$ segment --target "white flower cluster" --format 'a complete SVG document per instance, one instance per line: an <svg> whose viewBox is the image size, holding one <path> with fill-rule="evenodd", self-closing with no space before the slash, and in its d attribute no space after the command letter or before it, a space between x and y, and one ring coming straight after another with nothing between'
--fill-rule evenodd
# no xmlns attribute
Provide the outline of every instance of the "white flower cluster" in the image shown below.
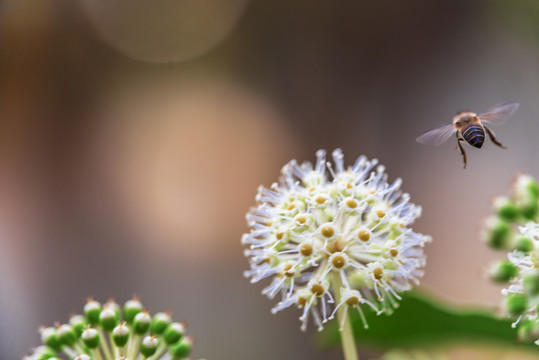
<svg viewBox="0 0 539 360"><path fill-rule="evenodd" d="M510 282L510 286L502 291L506 299L506 309L509 314L518 317L513 326L514 328L522 322L524 324L522 335L528 337L533 335L538 336L537 321L539 318L538 310L539 304L539 224L530 222L524 226L519 227L521 234L525 239L530 240L529 251L514 250L508 254L508 259L510 263L514 268ZM539 339L535 343L539 345Z"/></svg>
<svg viewBox="0 0 539 360"><path fill-rule="evenodd" d="M383 166L363 156L359 157L353 166L344 168L342 151L338 149L333 152L334 165L326 161L326 153L322 149L317 152L317 160L314 166L308 162L299 165L294 159L283 167L281 180L268 188L260 187L256 199L259 206L250 210L246 217L251 232L243 235L242 243L248 246L244 253L250 260L250 269L244 273L254 283L266 278L272 278L271 284L261 292L271 298L280 295L280 302L272 309L273 313L295 305L304 310L301 316L302 330L306 329L311 314L320 331L323 323L332 318L340 307L357 309L366 325L361 305L367 305L378 313L393 310L400 298L398 293L410 289L413 284L417 284L425 262L423 247L431 238L414 232L409 227L421 212L421 208L409 202L409 195L400 191L401 178L388 185Z"/></svg>

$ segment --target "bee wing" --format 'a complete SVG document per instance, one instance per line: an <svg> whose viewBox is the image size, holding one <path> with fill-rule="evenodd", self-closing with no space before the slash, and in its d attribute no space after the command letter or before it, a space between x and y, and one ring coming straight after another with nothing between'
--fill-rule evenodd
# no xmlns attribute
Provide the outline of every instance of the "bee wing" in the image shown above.
<svg viewBox="0 0 539 360"><path fill-rule="evenodd" d="M501 124L508 120L508 118L512 115L517 111L519 107L519 103L503 103L495 106L491 108L484 113L479 115L480 120L493 124Z"/></svg>
<svg viewBox="0 0 539 360"><path fill-rule="evenodd" d="M425 132L416 138L416 141L419 143L436 146L441 144L448 140L451 135L455 133L456 130L452 124Z"/></svg>

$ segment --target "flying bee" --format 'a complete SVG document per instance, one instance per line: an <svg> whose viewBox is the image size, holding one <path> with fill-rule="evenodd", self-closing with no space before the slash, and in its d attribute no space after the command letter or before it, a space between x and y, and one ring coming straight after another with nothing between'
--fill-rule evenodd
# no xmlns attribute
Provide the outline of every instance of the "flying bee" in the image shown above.
<svg viewBox="0 0 539 360"><path fill-rule="evenodd" d="M467 160L466 153L461 143L463 141L477 148L481 148L485 138L485 132L494 144L502 148L506 149L496 138L494 132L487 127L486 124L499 124L503 123L518 110L519 103L504 103L496 106L479 115L475 113L467 111L459 112L453 119L452 124L443 126L426 132L417 137L416 141L420 143L437 146L447 141L452 134L456 133L457 145L464 160L464 168L466 168Z"/></svg>

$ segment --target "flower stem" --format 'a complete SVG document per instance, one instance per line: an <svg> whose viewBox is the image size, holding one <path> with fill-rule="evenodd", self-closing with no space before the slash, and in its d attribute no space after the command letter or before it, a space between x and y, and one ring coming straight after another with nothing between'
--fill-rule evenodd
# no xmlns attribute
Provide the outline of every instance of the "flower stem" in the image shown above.
<svg viewBox="0 0 539 360"><path fill-rule="evenodd" d="M350 320L347 312L346 311L346 305L339 307L337 313L337 317L339 324L343 324L342 330L340 334L344 357L345 360L359 360L357 350ZM340 276L340 272L334 272L334 280L333 278L334 291L336 298L338 304L341 300L341 295L340 293L342 285L341 277Z"/></svg>

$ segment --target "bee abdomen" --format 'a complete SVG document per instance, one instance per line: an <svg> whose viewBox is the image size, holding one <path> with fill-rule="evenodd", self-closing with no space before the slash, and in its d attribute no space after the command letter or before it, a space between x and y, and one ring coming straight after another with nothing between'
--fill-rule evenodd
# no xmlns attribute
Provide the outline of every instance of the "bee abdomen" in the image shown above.
<svg viewBox="0 0 539 360"><path fill-rule="evenodd" d="M483 128L479 125L473 124L475 125L470 125L461 131L462 135L463 138L471 145L478 148L481 148L485 138L485 133Z"/></svg>

